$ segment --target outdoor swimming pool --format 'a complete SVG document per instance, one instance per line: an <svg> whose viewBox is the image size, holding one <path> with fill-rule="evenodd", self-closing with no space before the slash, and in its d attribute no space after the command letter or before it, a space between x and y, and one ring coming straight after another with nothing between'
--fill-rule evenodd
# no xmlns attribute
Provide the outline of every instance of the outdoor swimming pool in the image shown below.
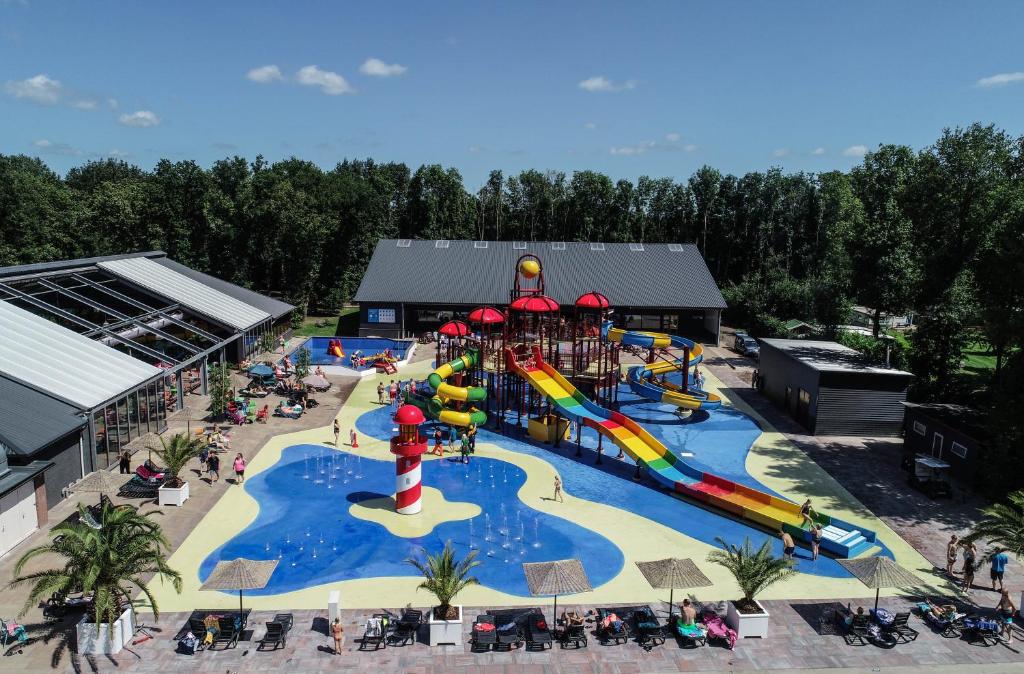
<svg viewBox="0 0 1024 674"><path fill-rule="evenodd" d="M381 353L390 349L394 358L402 361L414 342L407 340L395 340L384 338L332 337L310 337L293 351L303 348L310 349L313 365L338 365L350 367L349 356L358 351L360 355L366 357ZM339 358L326 353L330 340L340 340L345 357ZM372 363L368 363L364 366L356 369L364 370L372 367Z"/></svg>

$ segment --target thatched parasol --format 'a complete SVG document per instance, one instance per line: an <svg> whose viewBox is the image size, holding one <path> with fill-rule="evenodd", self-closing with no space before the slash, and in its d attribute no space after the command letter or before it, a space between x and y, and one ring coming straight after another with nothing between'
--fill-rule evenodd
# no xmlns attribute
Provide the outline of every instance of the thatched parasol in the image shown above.
<svg viewBox="0 0 1024 674"><path fill-rule="evenodd" d="M133 452L139 450L146 450L148 453L148 457L151 461L153 451L162 451L164 448L161 438L157 433L149 432L133 440L124 446Z"/></svg>
<svg viewBox="0 0 1024 674"><path fill-rule="evenodd" d="M838 560L841 565L849 571L868 588L876 589L875 609L878 609L879 593L881 588L900 588L915 587L923 584L923 580L888 557L872 556L858 559L844 559Z"/></svg>
<svg viewBox="0 0 1024 674"><path fill-rule="evenodd" d="M208 412L197 410L190 406L184 406L179 410L170 415L177 420L184 419L186 422L187 434L191 436L190 424L191 420L204 420L207 416Z"/></svg>
<svg viewBox="0 0 1024 674"><path fill-rule="evenodd" d="M557 599L558 595L570 594L591 591L592 587L580 560L576 559L566 559L546 562L523 563L523 568L531 595L537 596L548 595L554 595L554 619L557 619Z"/></svg>
<svg viewBox="0 0 1024 674"><path fill-rule="evenodd" d="M242 613L242 590L247 589L261 589L265 587L278 564L278 560L261 561L240 558L232 560L218 562L209 576L199 589L204 590L239 590L240 613Z"/></svg>
<svg viewBox="0 0 1024 674"><path fill-rule="evenodd" d="M691 559L667 558L661 560L635 563L653 589L670 589L670 603L669 617L671 621L674 604L674 587L682 588L707 587L713 585L712 581L705 576Z"/></svg>
<svg viewBox="0 0 1024 674"><path fill-rule="evenodd" d="M124 483L123 479L109 471L101 469L88 474L77 483L71 487L71 491L77 493L99 493L116 492L120 490Z"/></svg>

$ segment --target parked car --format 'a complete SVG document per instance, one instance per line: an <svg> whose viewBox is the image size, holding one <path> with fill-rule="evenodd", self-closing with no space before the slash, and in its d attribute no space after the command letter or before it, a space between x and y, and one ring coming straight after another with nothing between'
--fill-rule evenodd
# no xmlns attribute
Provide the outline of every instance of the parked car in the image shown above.
<svg viewBox="0 0 1024 674"><path fill-rule="evenodd" d="M736 331L734 336L733 349L737 351L742 352L743 341L750 338L746 332L742 331Z"/></svg>
<svg viewBox="0 0 1024 674"><path fill-rule="evenodd" d="M742 355L757 359L759 356L759 344L754 338L747 336L742 341L738 350Z"/></svg>

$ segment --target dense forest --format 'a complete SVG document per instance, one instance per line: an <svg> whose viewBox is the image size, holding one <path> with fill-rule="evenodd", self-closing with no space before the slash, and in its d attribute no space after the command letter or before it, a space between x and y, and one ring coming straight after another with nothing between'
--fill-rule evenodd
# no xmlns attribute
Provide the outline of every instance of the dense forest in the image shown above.
<svg viewBox="0 0 1024 674"><path fill-rule="evenodd" d="M855 302L889 314L913 309L917 324L909 341L898 340L896 358L917 376L913 394L920 399L968 402L992 410L994 467L985 478L1005 485L1007 470L1024 440L1020 409L1024 401L1024 187L1024 141L988 125L946 130L933 145L918 151L905 146L881 145L849 172L787 174L776 168L735 177L705 165L685 181L648 177L615 181L597 172L524 171L514 176L494 170L477 194L468 193L457 170L432 164L413 169L403 164L347 159L328 171L296 157L275 163L232 157L204 168L192 161L160 161L151 172L119 160L91 161L59 177L38 159L0 154L0 266L160 248L179 262L243 285L282 295L306 312L332 313L353 295L378 238L696 242L731 306L725 319L762 337L780 333L782 319L801 318L832 334ZM984 377L960 377L962 355L968 343L981 341L994 353L996 367Z"/></svg>

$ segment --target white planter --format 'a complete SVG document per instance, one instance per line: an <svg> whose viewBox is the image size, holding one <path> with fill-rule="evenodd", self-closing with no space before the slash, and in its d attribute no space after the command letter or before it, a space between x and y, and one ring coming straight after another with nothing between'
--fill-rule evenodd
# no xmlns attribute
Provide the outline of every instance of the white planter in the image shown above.
<svg viewBox="0 0 1024 674"><path fill-rule="evenodd" d="M438 620L434 618L434 612L432 608L430 611L428 623L429 631L428 643L430 646L445 645L461 645L463 642L463 636L462 623L463 613L461 605L456 605L458 612L458 617L453 620Z"/></svg>
<svg viewBox="0 0 1024 674"><path fill-rule="evenodd" d="M733 602L728 602L727 615L727 623L737 632L738 638L746 638L750 637L767 638L769 621L770 616L765 607L755 600L763 612L759 614L742 614L738 612Z"/></svg>
<svg viewBox="0 0 1024 674"><path fill-rule="evenodd" d="M175 488L164 486L158 487L158 505L164 505L183 506L184 502L189 498L189 482L184 482L182 486Z"/></svg>
<svg viewBox="0 0 1024 674"><path fill-rule="evenodd" d="M109 655L119 653L126 644L130 643L134 630L131 610L129 607L114 624L111 630L106 622L98 624L87 622L89 616L84 616L77 625L77 636L78 654L83 655Z"/></svg>

